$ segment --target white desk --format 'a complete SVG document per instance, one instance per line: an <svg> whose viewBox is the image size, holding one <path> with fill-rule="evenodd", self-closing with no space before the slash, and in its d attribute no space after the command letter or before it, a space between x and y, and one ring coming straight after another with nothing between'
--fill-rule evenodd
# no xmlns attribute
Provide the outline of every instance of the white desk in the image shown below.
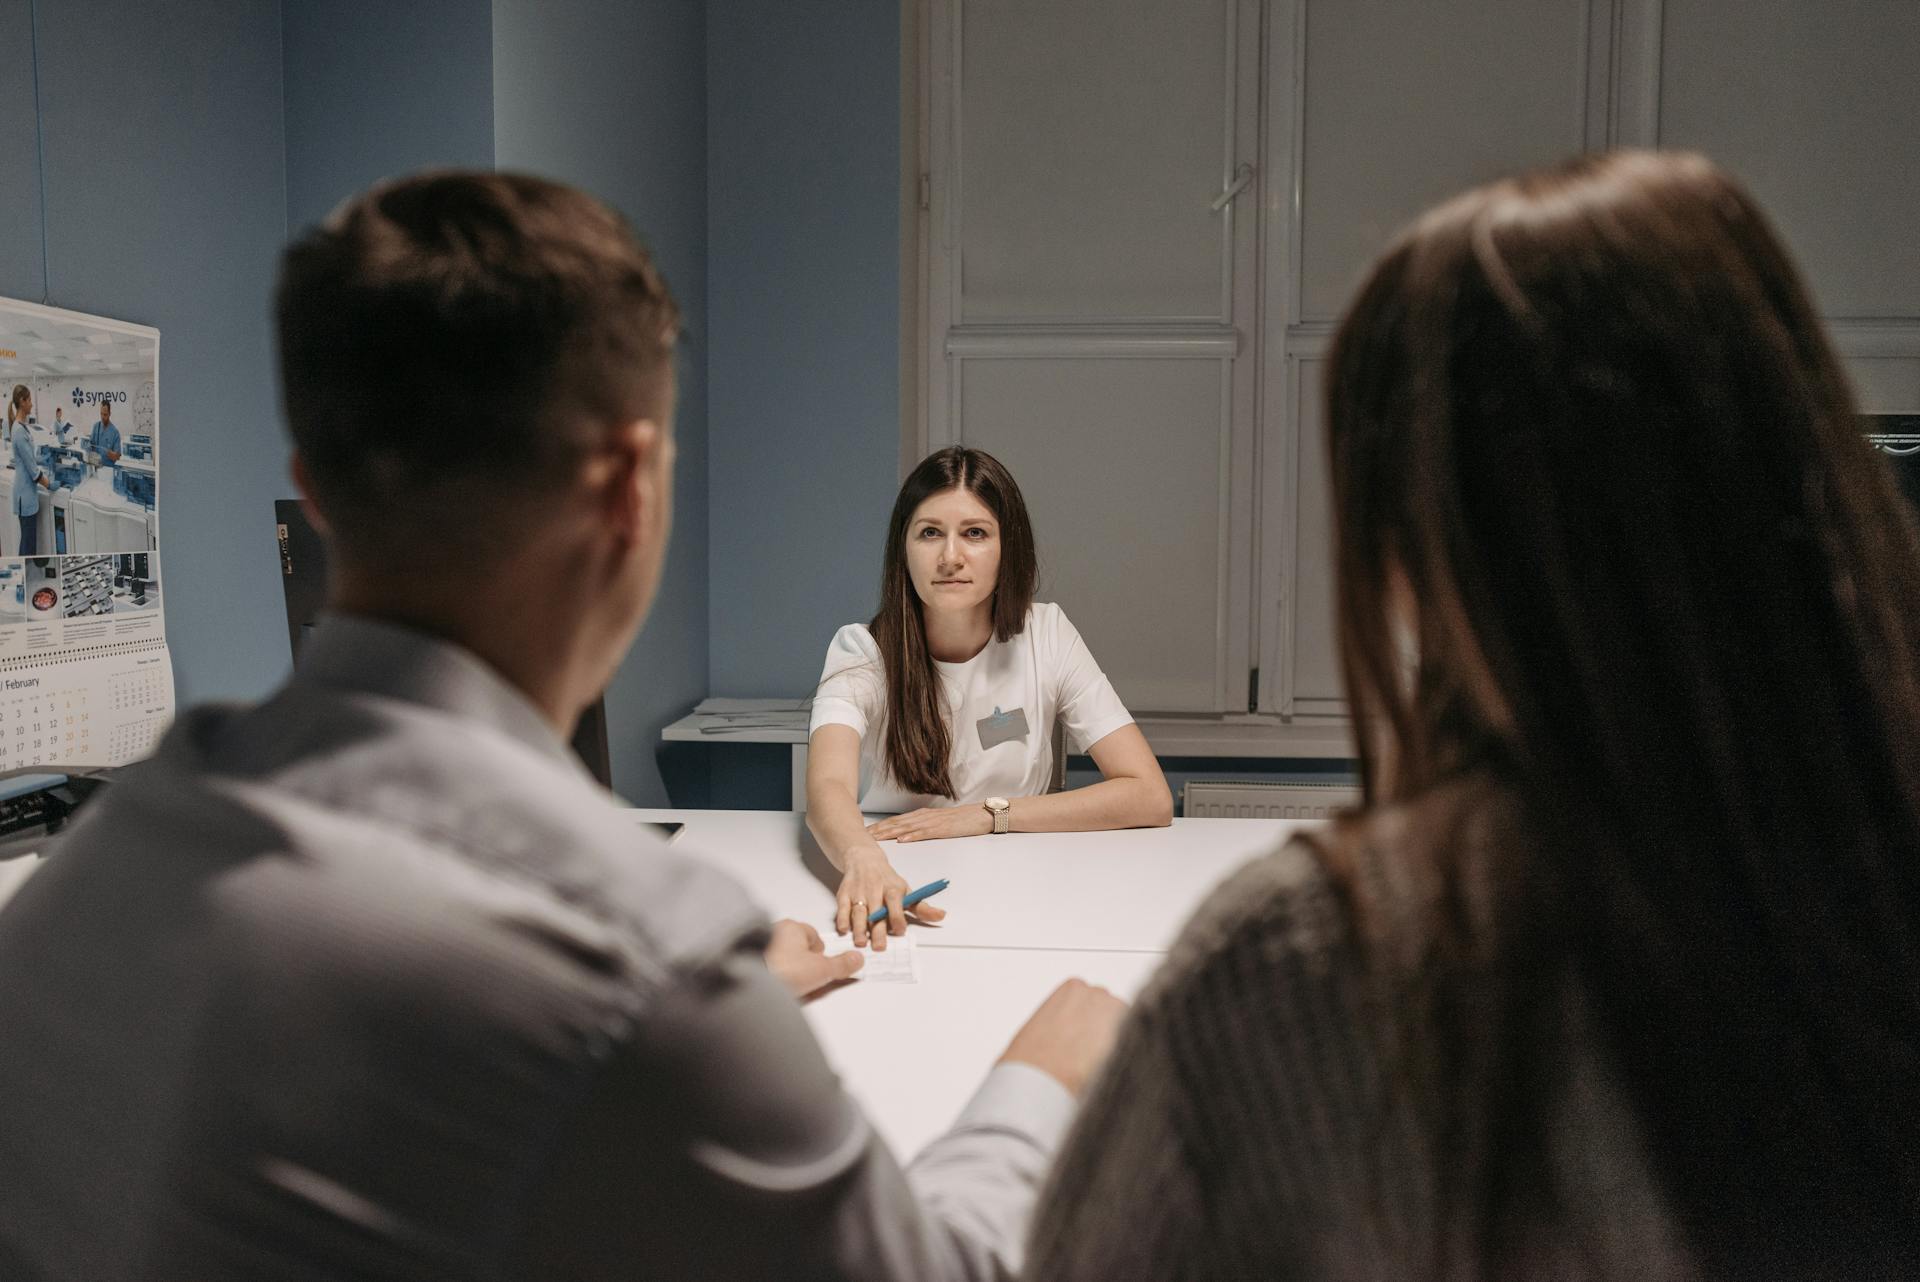
<svg viewBox="0 0 1920 1282"><path fill-rule="evenodd" d="M1131 1000L1159 966L1163 955L1149 952L1100 952L920 947L918 984L850 984L810 1002L804 1010L833 1067L902 1163L947 1130L1021 1025L1060 982L1076 976ZM830 952L846 947L843 940L829 943Z"/></svg>
<svg viewBox="0 0 1920 1282"><path fill-rule="evenodd" d="M886 846L897 870L914 886L944 876L954 883L937 901L951 914L942 927L911 927L921 973L918 984L850 984L807 1005L807 1015L837 1071L903 1162L946 1128L1019 1026L1059 981L1078 976L1130 999L1153 972L1177 932L1212 887L1246 859L1279 846L1300 824L1272 820L1182 819L1167 829L1058 834L1017 834ZM831 927L837 875L806 832L802 816L785 812L640 810L635 819L679 820L687 825L674 848L728 870L774 917L792 917L817 926L835 952L849 945Z"/></svg>
<svg viewBox="0 0 1920 1282"><path fill-rule="evenodd" d="M943 925L916 932L927 946L1030 948L1162 952L1207 890L1247 859L1278 846L1300 823L1249 819L1177 819L1170 828L1051 834L1025 833L884 845L895 867L913 887L944 878L953 884L935 901L950 913ZM678 847L728 869L771 913L820 925L831 922L837 874L806 830L803 815L771 811L692 811L640 810L636 817L685 821Z"/></svg>
<svg viewBox="0 0 1920 1282"><path fill-rule="evenodd" d="M700 708L664 727L662 740L716 744L727 743L778 743L790 745L790 769L791 809L796 812L804 809L806 793L806 774L809 743L808 728L809 713L804 709L782 710L752 716L715 714L701 710L715 700L705 700Z"/></svg>

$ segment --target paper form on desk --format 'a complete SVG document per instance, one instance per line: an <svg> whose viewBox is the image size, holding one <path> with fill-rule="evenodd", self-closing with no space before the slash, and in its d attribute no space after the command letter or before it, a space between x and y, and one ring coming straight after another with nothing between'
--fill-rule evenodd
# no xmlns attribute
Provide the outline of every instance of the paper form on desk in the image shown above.
<svg viewBox="0 0 1920 1282"><path fill-rule="evenodd" d="M765 731L806 731L808 722L804 715L796 714L785 718L726 718L699 727L701 735L719 735Z"/></svg>
<svg viewBox="0 0 1920 1282"><path fill-rule="evenodd" d="M693 716L698 719L700 733L704 735L723 735L733 733L750 733L772 730L805 732L808 724L811 699L763 699L709 698L696 705Z"/></svg>
<svg viewBox="0 0 1920 1282"><path fill-rule="evenodd" d="M810 709L812 698L788 699L767 699L710 697L699 702L693 710L697 714L730 717L756 717L772 714L806 713Z"/></svg>
<svg viewBox="0 0 1920 1282"><path fill-rule="evenodd" d="M855 977L859 981L877 983L918 983L917 957L911 934L903 936L889 937L886 950L861 949L865 962Z"/></svg>

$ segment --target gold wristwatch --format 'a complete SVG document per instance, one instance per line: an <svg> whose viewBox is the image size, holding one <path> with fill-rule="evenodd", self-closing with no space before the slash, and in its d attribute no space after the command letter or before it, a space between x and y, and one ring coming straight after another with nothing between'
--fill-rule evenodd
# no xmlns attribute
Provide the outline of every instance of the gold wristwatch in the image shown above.
<svg viewBox="0 0 1920 1282"><path fill-rule="evenodd" d="M992 832L996 834L1005 834L1009 832L1010 812L1010 804L1007 799L999 797L988 797L983 804L992 817Z"/></svg>

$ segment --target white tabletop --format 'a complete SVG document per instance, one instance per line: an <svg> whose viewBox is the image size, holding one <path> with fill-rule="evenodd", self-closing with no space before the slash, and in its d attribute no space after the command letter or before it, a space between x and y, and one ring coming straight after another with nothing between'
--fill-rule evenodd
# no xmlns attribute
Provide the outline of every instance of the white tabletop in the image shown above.
<svg viewBox="0 0 1920 1282"><path fill-rule="evenodd" d="M806 1004L806 1014L831 1063L901 1163L947 1129L1023 1023L1060 982L1075 977L1106 987L1129 1001L1159 966L1160 954L999 949L917 948L918 984L851 983Z"/></svg>
<svg viewBox="0 0 1920 1282"><path fill-rule="evenodd" d="M946 876L953 884L938 900L951 914L941 927L910 927L919 981L910 984L855 981L806 1005L807 1016L836 1070L902 1162L947 1128L1021 1024L1060 981L1077 976L1131 999L1152 975L1170 942L1213 885L1248 858L1279 846L1300 824L1273 820L1179 819L1168 829L1058 834L1012 834L885 847L898 870L914 886ZM640 810L635 818L684 821L675 849L721 866L743 883L770 915L808 921L828 936L830 952L849 946L830 932L837 876L796 814L786 812Z"/></svg>
<svg viewBox="0 0 1920 1282"><path fill-rule="evenodd" d="M915 929L927 947L1057 948L1086 951L1164 951L1206 892L1247 859L1278 847L1302 823L1249 819L1178 819L1170 828L1070 833L1021 833L903 844L882 842L894 866L913 887L944 878L951 883L936 902L950 914L938 928ZM788 812L640 810L638 818L677 819L687 824L676 848L726 868L775 916L790 916L819 926L831 922L838 876L806 830L803 815Z"/></svg>

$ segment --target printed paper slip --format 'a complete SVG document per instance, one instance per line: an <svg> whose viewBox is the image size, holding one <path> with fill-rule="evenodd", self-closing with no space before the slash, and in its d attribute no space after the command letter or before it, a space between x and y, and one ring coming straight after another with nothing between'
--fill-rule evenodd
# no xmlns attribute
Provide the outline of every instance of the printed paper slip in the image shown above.
<svg viewBox="0 0 1920 1282"><path fill-rule="evenodd" d="M856 981L870 983L919 983L916 948L910 935L889 937L885 950L861 949L865 960L861 970L854 977Z"/></svg>

